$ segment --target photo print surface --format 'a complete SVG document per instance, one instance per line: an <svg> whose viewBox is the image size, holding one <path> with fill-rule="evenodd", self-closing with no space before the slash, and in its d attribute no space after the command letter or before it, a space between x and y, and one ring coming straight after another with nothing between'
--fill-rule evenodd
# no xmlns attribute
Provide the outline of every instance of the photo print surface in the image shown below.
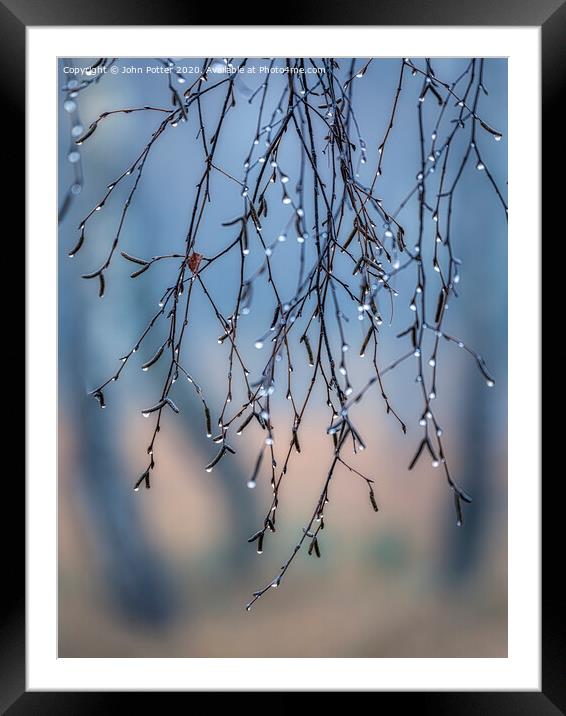
<svg viewBox="0 0 566 716"><path fill-rule="evenodd" d="M507 655L507 60L486 58L172 58L60 58L58 70L59 223L58 262L59 312L58 638L60 657L503 657Z"/></svg>

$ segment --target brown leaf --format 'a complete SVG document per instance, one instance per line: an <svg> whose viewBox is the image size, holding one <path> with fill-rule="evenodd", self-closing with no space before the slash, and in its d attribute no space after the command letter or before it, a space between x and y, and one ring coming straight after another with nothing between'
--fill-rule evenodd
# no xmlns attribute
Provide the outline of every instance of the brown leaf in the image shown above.
<svg viewBox="0 0 566 716"><path fill-rule="evenodd" d="M201 261L203 257L202 254L196 253L198 252L193 252L189 257L187 262L188 266L192 273L196 275L198 271Z"/></svg>

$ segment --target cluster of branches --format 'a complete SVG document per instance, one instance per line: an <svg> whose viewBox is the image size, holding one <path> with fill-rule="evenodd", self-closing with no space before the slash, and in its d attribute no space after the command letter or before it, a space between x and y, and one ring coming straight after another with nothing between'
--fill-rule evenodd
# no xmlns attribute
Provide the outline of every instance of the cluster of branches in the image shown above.
<svg viewBox="0 0 566 716"><path fill-rule="evenodd" d="M172 59L159 60L166 68L172 105L118 108L102 112L73 142L78 148L115 114L143 113L156 115L156 127L132 162L108 185L99 202L80 220L78 241L68 255L73 256L84 246L90 224L122 183L130 185L103 263L82 277L96 283L101 298L116 255L131 263L135 280L161 261L176 262L176 280L164 288L158 308L113 374L90 393L104 409L107 391L163 322L168 336L141 368L146 372L159 362L168 363L161 392L142 414L153 421L145 466L134 486L149 488L157 463L157 446L164 412L179 412L173 396L178 378L186 379L202 403L206 434L218 448L205 469L209 471L235 451L233 435L241 435L252 422L259 424L264 436L247 486L252 487L266 472L272 491L262 524L249 540L261 555L268 537L276 532L281 491L293 457L301 451L301 430L317 385L322 387L328 412L329 466L321 491L292 553L273 579L252 594L247 610L271 588L278 587L301 548L320 558L325 509L337 468L345 468L365 484L372 509L379 511L372 479L353 467L348 456L366 448L354 408L375 385L386 409L404 433L407 429L387 392L383 376L411 358L422 401L418 419L423 432L409 469L425 454L442 470L454 500L457 523L462 524L462 503L471 500L452 476L435 410L439 348L442 342L454 343L471 355L488 386L495 384L480 354L444 329L449 300L457 294L460 260L454 255L452 233L454 198L465 169L470 163L487 178L507 214L506 202L478 146L479 133L496 142L502 135L480 116L480 99L485 92L483 60L471 59L459 77L449 83L437 75L430 60L400 59L396 85L383 134L367 143L362 137L353 98L373 61L350 60L343 68L334 59L271 59L268 68L281 67L284 73L267 73L259 86L242 98L236 83L248 60L218 60L205 59L189 84ZM163 135L190 117L195 119L202 156L200 176L194 191L184 242L180 251L145 258L123 250L120 237L149 158ZM195 380L184 354L195 293L203 294L219 324L218 342L229 344L224 402L214 421L203 389ZM388 151L403 91L410 82L419 82L420 92L416 106L420 153L418 170L398 207L386 207L378 194L384 158ZM241 197L241 213L224 222L236 235L217 253L211 253L201 235L212 200L211 177L219 172ZM239 101L257 105L257 124L239 177L225 170L217 160L219 141L230 132L230 120ZM252 377L239 336L240 320L250 312L254 292L259 282L267 282L273 301L272 319L254 345L265 357L261 373ZM391 320L394 304L404 299L410 305L412 321L397 337L407 342L406 350L390 365L380 361L381 333ZM223 313L206 277L221 258L228 258L239 275L239 288L229 316ZM301 246L294 292L285 296L274 277L276 251L292 232ZM365 336L355 351L371 360L372 378L356 392L348 363L348 312L353 309ZM274 204L288 210L287 224L277 236L268 236L261 225ZM274 391L284 391L292 413L290 426L275 425L271 415ZM284 170L281 147L295 141L301 159L298 176L291 178ZM418 232L409 236L399 218L416 194L418 210ZM412 292L399 299L394 280L401 272L413 272ZM307 387L301 391L293 379L294 365L306 360L310 373ZM425 260L426 221L436 225L432 261ZM370 183L361 183L359 170L369 157L376 162ZM69 102L93 82L87 79L64 88ZM248 272L247 255L259 250L263 257L257 270ZM434 118L433 133L425 131L424 105ZM285 447L282 462L275 459L275 442ZM432 350L425 355L426 334L432 335ZM215 96L218 110L211 110L206 103ZM243 396L236 387L236 375L244 387ZM454 142L462 134L466 142Z"/></svg>

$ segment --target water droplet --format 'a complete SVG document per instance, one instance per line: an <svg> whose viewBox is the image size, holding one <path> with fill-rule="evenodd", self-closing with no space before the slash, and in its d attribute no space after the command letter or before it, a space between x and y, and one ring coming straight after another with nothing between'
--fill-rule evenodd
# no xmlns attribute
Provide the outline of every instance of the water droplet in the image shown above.
<svg viewBox="0 0 566 716"><path fill-rule="evenodd" d="M479 160L476 166L476 169L479 171L481 171L485 169L485 165L480 161Z"/></svg>
<svg viewBox="0 0 566 716"><path fill-rule="evenodd" d="M438 460L434 460L433 462L432 460L432 466L436 468L437 467L438 467L440 463L439 462Z"/></svg>
<svg viewBox="0 0 566 716"><path fill-rule="evenodd" d="M281 242L285 242L287 237L285 233L283 233L278 236L278 241Z"/></svg>
<svg viewBox="0 0 566 716"><path fill-rule="evenodd" d="M84 130L83 125L79 124L77 124L73 126L71 130L71 134L73 137L77 137L81 135L82 134Z"/></svg>
<svg viewBox="0 0 566 716"><path fill-rule="evenodd" d="M148 412L142 412L142 416L145 418L149 417L150 413Z"/></svg>
<svg viewBox="0 0 566 716"><path fill-rule="evenodd" d="M494 381L490 380L488 380L487 379L486 384L489 387L493 387L495 385Z"/></svg>
<svg viewBox="0 0 566 716"><path fill-rule="evenodd" d="M291 199L286 193L283 197L282 202L283 204L288 205L291 203Z"/></svg>
<svg viewBox="0 0 566 716"><path fill-rule="evenodd" d="M254 489L256 486L256 482L252 480L248 480L247 485L248 488L250 489Z"/></svg>
<svg viewBox="0 0 566 716"><path fill-rule="evenodd" d="M263 348L263 342L258 340L254 343L254 347L259 350Z"/></svg>
<svg viewBox="0 0 566 716"><path fill-rule="evenodd" d="M273 444L273 439L269 437L265 439L265 444L268 446L272 446Z"/></svg>
<svg viewBox="0 0 566 716"><path fill-rule="evenodd" d="M502 135L500 134L494 134L494 140L498 142L502 139Z"/></svg>
<svg viewBox="0 0 566 716"><path fill-rule="evenodd" d="M429 366L434 367L436 363L435 359L433 358L431 358L428 362Z"/></svg>
<svg viewBox="0 0 566 716"><path fill-rule="evenodd" d="M76 110L77 106L75 102L71 100L66 100L63 105L64 110L69 113L73 112Z"/></svg>
<svg viewBox="0 0 566 716"><path fill-rule="evenodd" d="M421 426L425 426L426 424L426 420L423 418L422 417L419 421L419 425Z"/></svg>
<svg viewBox="0 0 566 716"><path fill-rule="evenodd" d="M436 397L436 395L434 391L433 391L429 393L429 398L430 400L434 400Z"/></svg>

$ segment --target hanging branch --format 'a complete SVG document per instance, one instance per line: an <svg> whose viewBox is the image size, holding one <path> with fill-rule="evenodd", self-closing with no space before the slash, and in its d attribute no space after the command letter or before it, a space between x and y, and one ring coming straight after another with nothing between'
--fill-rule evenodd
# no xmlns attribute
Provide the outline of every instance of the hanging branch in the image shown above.
<svg viewBox="0 0 566 716"><path fill-rule="evenodd" d="M481 116L480 98L485 91L483 60L471 59L461 74L450 82L438 77L431 61L401 60L385 128L364 141L356 111L356 92L372 90L372 60L352 60L347 67L332 59L270 59L257 87L251 89L241 77L249 61L203 59L190 84L172 59L157 60L169 70L166 75L171 107L114 108L101 113L75 141L77 145L103 138L104 129L116 116L144 114L157 117L153 132L130 165L108 185L104 194L78 225L79 239L69 256L82 250L89 227L121 183L130 186L103 264L82 277L98 280L98 295L103 296L123 230L150 155L157 150L161 137L191 120L198 130L193 150L200 151L200 174L189 205L187 233L177 250L147 258L138 256L135 247L118 252L132 267L131 279L138 280L160 261L176 262L175 282L164 288L159 307L111 377L90 392L103 409L108 386L119 379L134 354L146 346L163 325L166 338L150 349L141 370L151 370L158 363L167 365L161 392L142 414L153 422L145 466L134 487L150 487L164 411L180 412L172 396L178 377L188 380L203 405L205 434L216 445L205 470L209 472L236 452L237 440L253 421L264 434L247 485L251 488L265 478L272 489L262 524L249 540L262 555L269 537L276 532L282 489L295 456L300 454L304 420L320 385L328 412L329 466L319 495L294 549L273 580L254 593L247 609L272 588L278 587L304 544L314 557L323 555L324 510L339 469L366 484L370 509L379 511L374 482L351 464L346 452L356 454L366 447L355 410L375 384L386 412L405 434L407 425L389 394L384 377L402 363L414 359L415 379L422 401L417 419L423 433L408 469L427 455L434 467L441 466L454 498L457 524L462 524L462 504L471 499L452 477L435 408L441 339L459 346L472 356L488 386L495 384L482 356L443 329L450 301L456 297L461 268L452 240L454 198L471 159L488 180L507 215L507 205L479 146L480 133L498 142L502 135ZM219 327L218 344L228 344L224 395L214 436L211 412L203 390L195 381L183 351L189 331L192 300L195 291L205 298ZM401 188L402 202L395 208L385 206L379 194L401 107L401 97L418 91L416 118L419 161L414 180ZM241 176L236 176L217 159L219 140L231 137L233 110L243 101L257 109L251 143L243 153ZM211 254L202 232L211 206L222 206L222 197L213 195L210 178L215 174L224 179L224 192L238 192L241 208L237 217L226 217L223 226L232 236L218 253ZM254 349L263 355L262 369L253 377L247 366L248 347L240 337L240 321L253 310L253 299L262 283L268 287L272 305L270 322L257 332ZM384 335L400 302L410 309L412 321L396 338L409 344L397 359L385 367L380 353ZM231 261L240 281L232 306L226 313L207 276L221 260ZM283 288L274 276L278 253L293 234L300 248L294 292ZM347 358L353 353L371 362L371 378L358 389ZM273 394L284 392L290 406L290 423L276 426L272 418ZM279 232L265 232L263 223L275 206L282 206L286 216ZM402 218L416 197L418 231L407 232ZM398 275L413 272L413 289L401 297L395 287ZM286 146L298 153L298 176L288 174ZM310 378L302 392L292 374L302 364ZM374 168L369 185L361 181L362 166L372 161ZM434 227L432 261L427 259L430 221ZM250 271L249 256L262 256L256 270ZM285 445L281 463L275 457L275 444Z"/></svg>

